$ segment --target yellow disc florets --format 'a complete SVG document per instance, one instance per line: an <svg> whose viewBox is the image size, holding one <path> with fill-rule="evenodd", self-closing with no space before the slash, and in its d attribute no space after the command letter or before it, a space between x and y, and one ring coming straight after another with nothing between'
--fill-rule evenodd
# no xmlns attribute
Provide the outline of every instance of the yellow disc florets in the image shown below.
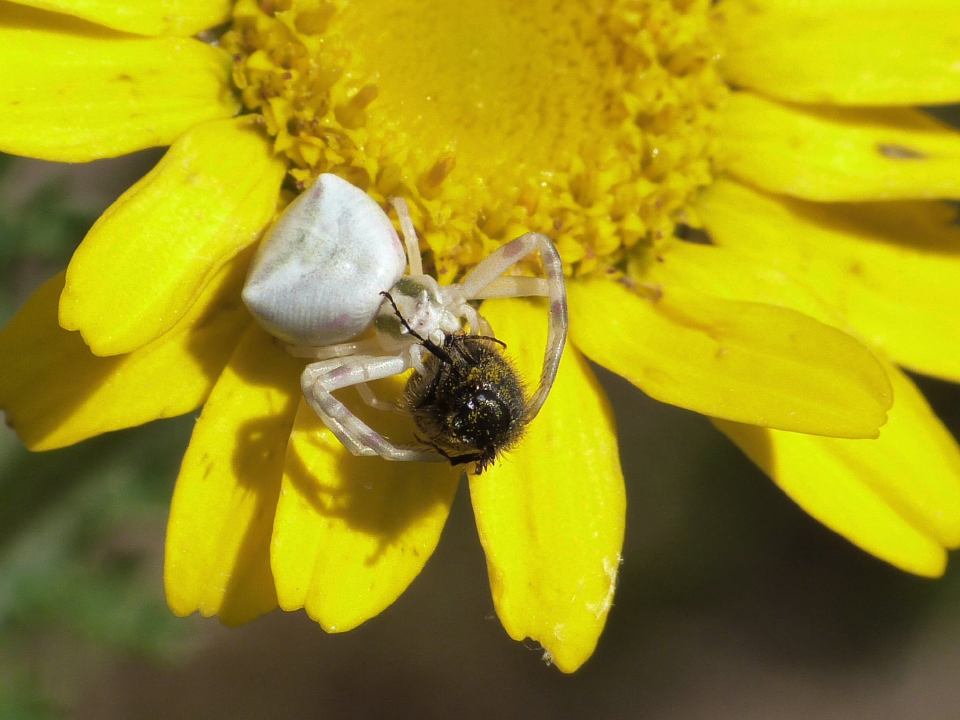
<svg viewBox="0 0 960 720"><path fill-rule="evenodd" d="M709 0L524 0L238 0L233 27L222 41L236 59L234 78L247 108L261 114L278 152L289 158L291 178L302 185L325 170L339 174L379 198L405 196L442 282L449 282L504 242L526 231L541 231L555 240L569 272L579 276L620 267L631 248L649 247L670 236L690 195L711 180L715 152L714 115L725 89L716 72Z"/></svg>

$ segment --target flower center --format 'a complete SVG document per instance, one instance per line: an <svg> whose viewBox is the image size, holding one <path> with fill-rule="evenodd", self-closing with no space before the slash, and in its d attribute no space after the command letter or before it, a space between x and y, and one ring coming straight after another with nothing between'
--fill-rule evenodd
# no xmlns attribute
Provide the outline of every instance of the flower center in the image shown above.
<svg viewBox="0 0 960 720"><path fill-rule="evenodd" d="M236 58L234 80L248 109L261 114L278 151L289 159L291 176L301 186L321 172L336 172L383 201L388 196L405 196L441 282L449 282L504 242L526 231L543 232L555 240L570 274L616 271L634 250L648 248L671 236L689 197L711 179L715 154L714 115L726 89L714 69L716 50L709 0L597 0L593 3L556 0L238 0L232 28L222 40Z"/></svg>

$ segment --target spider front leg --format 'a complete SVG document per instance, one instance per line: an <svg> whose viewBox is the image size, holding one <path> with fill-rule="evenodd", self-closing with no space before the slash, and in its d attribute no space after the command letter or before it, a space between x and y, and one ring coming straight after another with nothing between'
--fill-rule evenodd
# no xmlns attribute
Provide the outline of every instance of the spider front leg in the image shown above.
<svg viewBox="0 0 960 720"><path fill-rule="evenodd" d="M383 412L388 412L403 413L402 409L398 408L396 404L378 397L372 389L365 383L357 383L355 387L364 403L370 407Z"/></svg>
<svg viewBox="0 0 960 720"><path fill-rule="evenodd" d="M567 334L567 310L562 261L552 241L545 235L538 233L526 233L501 247L478 264L464 279L457 289L467 300L497 297L546 296L549 300L549 314L548 337L539 385L527 404L525 414L527 421L532 420L540 410L548 394L557 373ZM504 273L534 252L539 252L546 277L542 279L510 276L504 277Z"/></svg>
<svg viewBox="0 0 960 720"><path fill-rule="evenodd" d="M402 198L397 197L390 200L398 216L406 250L410 275L417 276L423 273L419 242L406 201Z"/></svg>
<svg viewBox="0 0 960 720"><path fill-rule="evenodd" d="M403 372L411 366L405 355L386 357L355 356L322 361L308 365L301 374L301 388L308 404L347 449L354 455L368 456L377 455L387 460L404 461L437 462L445 459L436 453L398 447L368 426L331 393L335 390L392 376Z"/></svg>

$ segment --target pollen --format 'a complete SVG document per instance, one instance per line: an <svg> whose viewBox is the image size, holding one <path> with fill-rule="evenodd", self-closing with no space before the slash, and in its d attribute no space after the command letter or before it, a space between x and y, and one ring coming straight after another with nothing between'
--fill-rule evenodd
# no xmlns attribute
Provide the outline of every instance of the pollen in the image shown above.
<svg viewBox="0 0 960 720"><path fill-rule="evenodd" d="M383 202L393 195L407 198L416 227L429 249L427 260L443 283L451 282L503 243L527 231L542 232L556 241L569 276L615 272L673 235L688 200L714 176L717 151L715 116L726 90L717 72L714 23L710 0L597 0L591 4L567 0L408 0L400 4L391 0L238 0L233 25L222 41L235 58L233 78L248 111L259 114L277 153L286 156L293 185L303 187L321 172L337 173Z"/></svg>

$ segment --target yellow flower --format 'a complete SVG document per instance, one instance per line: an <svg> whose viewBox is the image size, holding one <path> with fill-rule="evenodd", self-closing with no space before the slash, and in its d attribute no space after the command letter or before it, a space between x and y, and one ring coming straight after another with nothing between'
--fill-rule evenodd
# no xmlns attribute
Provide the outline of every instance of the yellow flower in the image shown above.
<svg viewBox="0 0 960 720"><path fill-rule="evenodd" d="M951 380L960 380L957 277L960 233L942 199L960 197L960 134L909 106L960 101L960 6L948 1L634 0L418 3L330 0L139 0L20 0L0 5L0 151L53 160L84 161L169 143L165 158L103 215L79 247L66 272L43 286L0 335L0 405L29 448L61 447L100 433L203 408L178 478L168 532L165 580L171 609L241 623L274 608L304 609L329 632L348 630L382 611L413 581L437 544L459 478L453 469L350 457L298 398L299 362L252 324L238 298L251 248L278 208L319 171L337 172L379 199L405 196L429 250L425 260L448 282L511 237L532 229L555 237L570 276L571 338L552 396L519 447L469 485L497 612L512 638L536 638L561 670L573 671L591 655L610 608L620 559L625 505L612 416L584 356L618 373L655 398L706 414L808 512L864 549L907 571L936 577L960 539L960 451L911 381L897 366ZM485 303L483 310L528 377L535 377L546 331L542 307L515 300ZM376 427L400 432L395 418L375 417Z"/></svg>

